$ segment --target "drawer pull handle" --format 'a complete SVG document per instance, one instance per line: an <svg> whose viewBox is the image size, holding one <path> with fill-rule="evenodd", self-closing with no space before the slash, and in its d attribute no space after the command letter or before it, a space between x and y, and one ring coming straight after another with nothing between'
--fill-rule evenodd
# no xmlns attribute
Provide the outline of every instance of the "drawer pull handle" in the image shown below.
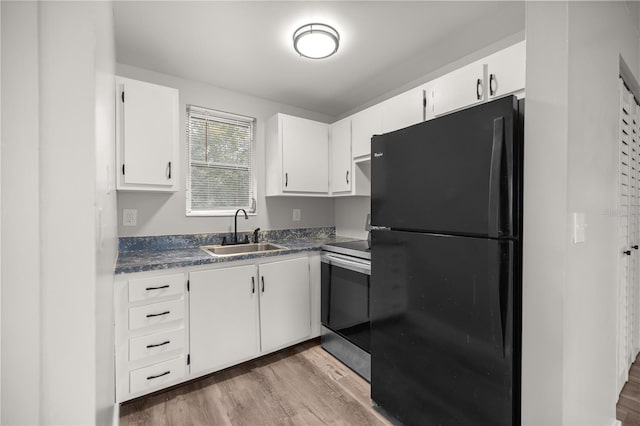
<svg viewBox="0 0 640 426"><path fill-rule="evenodd" d="M152 348L159 347L165 345L170 344L170 342L169 340L158 344L150 344L145 347L148 348Z"/></svg>
<svg viewBox="0 0 640 426"><path fill-rule="evenodd" d="M154 317L161 316L165 315L170 314L170 311L165 311L165 312L154 314L147 314L146 317L149 318Z"/></svg>
<svg viewBox="0 0 640 426"><path fill-rule="evenodd" d="M148 287L144 290L148 291L157 290L168 288L171 286L167 284L167 285L160 286L156 287Z"/></svg>
<svg viewBox="0 0 640 426"><path fill-rule="evenodd" d="M170 371L166 371L166 372L153 376L149 376L145 379L150 380L155 379L169 374L171 373Z"/></svg>

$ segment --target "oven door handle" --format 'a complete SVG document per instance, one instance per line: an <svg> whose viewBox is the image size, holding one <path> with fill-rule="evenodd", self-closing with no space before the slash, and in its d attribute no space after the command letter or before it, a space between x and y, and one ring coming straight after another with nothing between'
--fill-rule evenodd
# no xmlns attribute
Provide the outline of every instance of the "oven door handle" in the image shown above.
<svg viewBox="0 0 640 426"><path fill-rule="evenodd" d="M340 258L329 254L322 254L321 257L322 262L356 272L362 273L370 275L371 273L370 263L359 262L355 261L348 260L341 257Z"/></svg>

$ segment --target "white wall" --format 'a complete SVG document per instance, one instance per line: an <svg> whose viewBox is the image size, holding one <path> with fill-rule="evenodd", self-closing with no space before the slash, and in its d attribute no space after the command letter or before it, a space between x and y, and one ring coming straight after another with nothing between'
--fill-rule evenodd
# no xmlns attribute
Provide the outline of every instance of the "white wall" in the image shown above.
<svg viewBox="0 0 640 426"><path fill-rule="evenodd" d="M113 164L113 73L114 69L112 7L111 2L2 2L2 122L2 250L3 254L2 283L2 424L112 424L114 402L112 302L112 267L116 254L115 195L95 197L107 178L97 172L97 164ZM96 206L103 206L103 235L107 235L101 255L96 254L98 227Z"/></svg>
<svg viewBox="0 0 640 426"><path fill-rule="evenodd" d="M615 423L615 406L618 395L615 387L617 298L616 273L618 256L617 237L617 204L618 140L618 75L620 54L637 77L639 70L640 36L638 32L639 16L624 2L529 2L527 7L527 89L525 143L523 338L523 425L610 425ZM588 223L586 243L572 244L570 226L571 212L584 212Z"/></svg>
<svg viewBox="0 0 640 426"><path fill-rule="evenodd" d="M370 197L350 197L346 198L337 198L335 201L335 218L336 234L342 236L362 239L366 239L368 234L365 228L367 214L371 212L370 205Z"/></svg>
<svg viewBox="0 0 640 426"><path fill-rule="evenodd" d="M2 392L2 424L40 424L40 297L39 224L39 157L38 26L37 18L38 6L35 2L2 2L1 48L2 60L2 143L1 147L2 219L2 321Z"/></svg>
<svg viewBox="0 0 640 426"><path fill-rule="evenodd" d="M618 215L606 213L617 211L619 141L619 97L618 80L620 55L637 78L640 70L639 53L640 49L639 16L631 10L626 2L568 2L569 63L568 98L568 186L567 214L584 211L588 225L586 243L575 245L568 241L565 324L564 379L564 423L570 425L597 424L610 425L615 417L615 406L618 396L616 388L617 330L617 269L620 252L617 237Z"/></svg>
<svg viewBox="0 0 640 426"><path fill-rule="evenodd" d="M265 149L265 122L270 117L279 112L330 123L330 117L247 95L218 88L212 86L122 64L117 64L117 75L180 89L180 151L179 192L162 194L137 192L118 192L119 226L119 236L134 236L225 232L233 229L233 217L186 217L186 203L185 192L187 165L187 146L185 122L186 116L186 105L191 104L253 117L257 119L256 137L256 163L258 187L257 215L238 222L238 230L249 231L259 227L263 229L277 229L324 226L334 226L333 200L325 198L291 197L265 198ZM122 227L122 210L124 209L138 209L137 227ZM302 212L301 222L292 222L292 208L300 208Z"/></svg>
<svg viewBox="0 0 640 426"><path fill-rule="evenodd" d="M113 339L108 312L112 305L112 298L100 300L99 295L112 293L98 288L98 284L105 285L110 275L104 270L104 263L113 263L113 241L108 242L110 252L102 252L102 268L97 280L96 240L98 231L96 205L104 208L105 196L96 197L97 186L104 187L103 173L98 172L96 162L102 165L111 162L96 157L113 151L113 113L112 92L104 87L114 70L113 39L110 2L41 2L39 15L40 37L40 105L41 117L40 162L41 285L42 345L41 366L41 422L51 424L95 424L98 404L111 403L101 389L100 402L96 394L101 387L113 389L113 365L103 361L110 357ZM106 221L116 214L102 210ZM105 423L112 421L108 413L100 418ZM96 76L96 68L107 75ZM68 383L61 392L62 383Z"/></svg>
<svg viewBox="0 0 640 426"><path fill-rule="evenodd" d="M114 411L114 358L113 353L114 343L113 268L117 254L117 199L114 174L115 168L115 104L114 95L115 59L115 43L112 2L95 2L93 6L95 33L95 147L96 183L95 196L96 249L95 253L96 271L95 313L96 317L95 351L96 365L96 424L114 424L112 417L118 413Z"/></svg>

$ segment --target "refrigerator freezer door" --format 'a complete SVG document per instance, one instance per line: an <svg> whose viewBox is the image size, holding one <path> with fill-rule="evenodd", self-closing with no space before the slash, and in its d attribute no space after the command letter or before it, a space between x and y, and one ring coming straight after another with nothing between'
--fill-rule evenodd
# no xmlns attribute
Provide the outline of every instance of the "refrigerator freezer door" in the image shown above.
<svg viewBox="0 0 640 426"><path fill-rule="evenodd" d="M397 131L372 137L372 225L401 230L416 230L437 233L483 236L494 238L515 237L514 213L517 209L517 199L514 195L518 187L520 144L517 99L511 96L451 114Z"/></svg>
<svg viewBox="0 0 640 426"><path fill-rule="evenodd" d="M373 234L371 293L371 356L372 362L371 391L372 399L390 414L405 424L462 425L506 425L519 424L514 417L513 398L520 398L514 383L513 322L513 267L514 241L375 230Z"/></svg>

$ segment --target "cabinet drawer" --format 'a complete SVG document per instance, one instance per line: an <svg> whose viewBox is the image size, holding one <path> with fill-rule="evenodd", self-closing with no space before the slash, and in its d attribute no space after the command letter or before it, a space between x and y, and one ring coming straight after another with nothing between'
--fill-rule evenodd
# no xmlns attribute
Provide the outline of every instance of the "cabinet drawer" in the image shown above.
<svg viewBox="0 0 640 426"><path fill-rule="evenodd" d="M178 329L170 330L130 339L129 350L129 360L132 361L151 356L166 353L184 348L185 338L185 332L183 327Z"/></svg>
<svg viewBox="0 0 640 426"><path fill-rule="evenodd" d="M186 369L184 356L180 357L146 367L131 371L130 374L130 392L133 393L144 391L153 388L159 387L166 383L179 379L185 376Z"/></svg>
<svg viewBox="0 0 640 426"><path fill-rule="evenodd" d="M161 297L168 296L179 295L184 293L184 274L172 274L148 278L129 280L129 302L144 300L150 300Z"/></svg>
<svg viewBox="0 0 640 426"><path fill-rule="evenodd" d="M129 329L132 330L148 326L166 323L184 318L184 298L146 305L129 309Z"/></svg>

